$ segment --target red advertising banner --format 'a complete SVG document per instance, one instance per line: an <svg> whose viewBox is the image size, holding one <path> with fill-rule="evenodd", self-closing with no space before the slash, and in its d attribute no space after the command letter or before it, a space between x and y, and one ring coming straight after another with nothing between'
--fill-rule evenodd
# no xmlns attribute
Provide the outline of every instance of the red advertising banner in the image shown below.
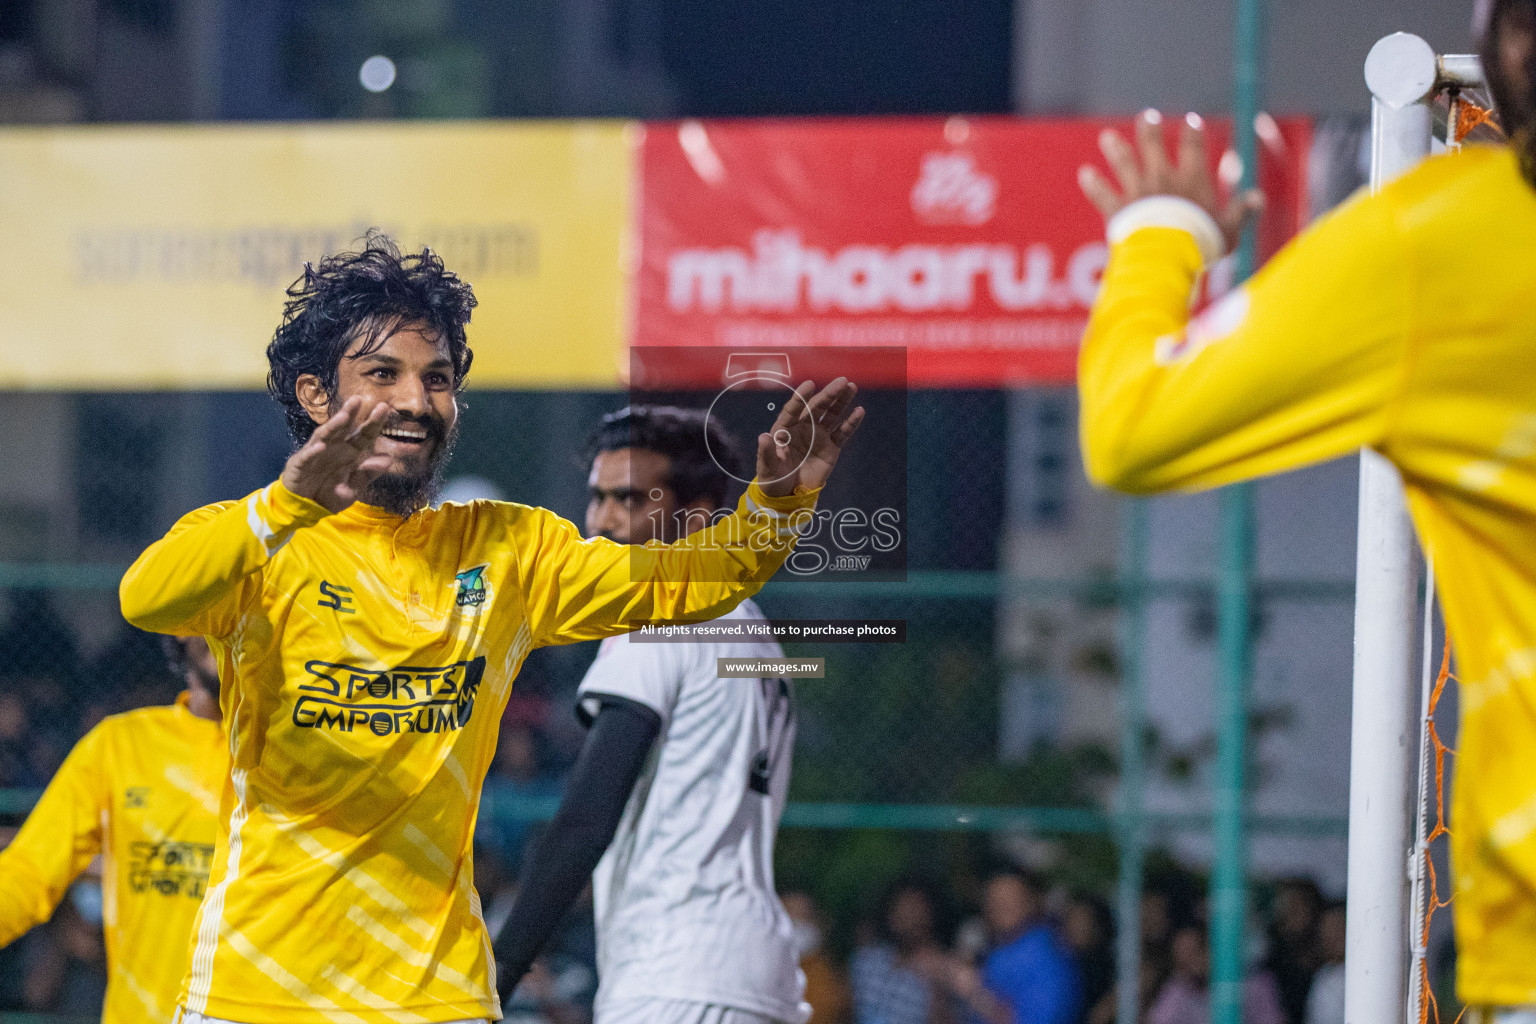
<svg viewBox="0 0 1536 1024"><path fill-rule="evenodd" d="M1128 130L1128 121L994 118L727 121L648 124L641 145L638 262L634 273L633 345L733 348L898 346L906 348L909 381L914 386L986 386L1071 382L1077 349L1106 259L1102 220L1075 184L1078 166L1100 161L1096 139L1106 125ZM1270 199L1260 247L1270 253L1306 222L1306 167L1312 127L1303 119L1260 122L1261 182ZM1225 124L1212 124L1213 161L1230 133Z"/></svg>

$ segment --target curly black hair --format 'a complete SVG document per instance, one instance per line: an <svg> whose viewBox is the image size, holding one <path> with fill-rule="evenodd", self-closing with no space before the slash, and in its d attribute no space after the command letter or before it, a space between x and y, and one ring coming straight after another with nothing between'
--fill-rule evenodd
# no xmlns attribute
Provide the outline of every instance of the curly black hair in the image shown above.
<svg viewBox="0 0 1536 1024"><path fill-rule="evenodd" d="M403 255L395 241L376 229L368 232L361 251L339 253L323 258L317 266L306 263L304 273L288 288L283 320L267 350L269 364L268 391L283 407L288 427L298 446L307 442L317 425L299 402L295 389L300 375L317 375L328 395L335 395L341 358L357 358L376 350L390 333L405 324L423 325L445 342L454 370L456 392L463 389L474 356L467 344L465 328L477 303L470 285L445 267L441 258L429 249ZM349 357L346 349L361 336L365 343Z"/></svg>

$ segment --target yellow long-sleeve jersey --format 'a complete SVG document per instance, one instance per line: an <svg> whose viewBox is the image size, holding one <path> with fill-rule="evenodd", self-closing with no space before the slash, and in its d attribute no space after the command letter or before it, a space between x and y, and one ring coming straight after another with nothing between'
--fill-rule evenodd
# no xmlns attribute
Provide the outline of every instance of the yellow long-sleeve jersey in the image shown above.
<svg viewBox="0 0 1536 1024"><path fill-rule="evenodd" d="M275 483L241 501L210 506L188 514L130 568L120 588L124 616L144 629L207 636L219 661L231 763L209 889L198 918L182 1005L191 1011L247 1024L444 1021L500 1017L489 941L472 881L471 843L481 788L514 677L531 648L623 633L639 620L712 619L758 590L791 551L794 511L813 507L816 491L773 500L752 485L734 514L670 546L628 547L600 538L584 540L572 524L542 509L502 502L451 503L403 519L359 502L335 516Z"/></svg>
<svg viewBox="0 0 1536 1024"><path fill-rule="evenodd" d="M0 947L49 918L72 882L99 853L102 858L103 918L109 977L102 1017L104 1024L164 1024L172 1019L186 968L193 920L205 890L213 857L220 792L228 773L226 748L219 725L190 713L185 693L175 705L142 709L107 718L80 740L49 784L12 843L0 853Z"/></svg>
<svg viewBox="0 0 1536 1024"><path fill-rule="evenodd" d="M1202 266L1201 228L1162 200L1111 224L1112 253L1081 356L1082 439L1089 472L1097 481L1135 492L1205 487L1287 470L1371 445L1400 468L1418 532L1432 556L1462 681L1461 728L1452 821L1460 998L1472 1004L1536 1004L1536 192L1519 177L1514 155L1502 149L1478 148L1428 161L1376 195L1354 199L1293 242L1244 286L1189 323L1188 298Z"/></svg>

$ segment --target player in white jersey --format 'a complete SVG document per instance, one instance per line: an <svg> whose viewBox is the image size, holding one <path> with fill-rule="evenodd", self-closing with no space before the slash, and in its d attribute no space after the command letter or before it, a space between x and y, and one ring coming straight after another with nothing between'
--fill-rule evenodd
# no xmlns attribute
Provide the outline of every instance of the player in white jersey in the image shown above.
<svg viewBox="0 0 1536 1024"><path fill-rule="evenodd" d="M809 1016L790 920L775 892L772 859L777 826L786 800L794 732L793 691L786 678L720 678L718 658L782 658L776 642L637 642L632 634L609 638L580 686L578 712L591 728L557 815L528 858L516 902L496 943L498 974L504 998L515 986L591 875L597 928L599 981L593 1024L802 1024ZM608 415L591 440L587 533L636 544L658 537L688 513L709 515L724 504L727 479L720 466L735 446L702 412L640 405ZM763 617L749 600L718 622Z"/></svg>

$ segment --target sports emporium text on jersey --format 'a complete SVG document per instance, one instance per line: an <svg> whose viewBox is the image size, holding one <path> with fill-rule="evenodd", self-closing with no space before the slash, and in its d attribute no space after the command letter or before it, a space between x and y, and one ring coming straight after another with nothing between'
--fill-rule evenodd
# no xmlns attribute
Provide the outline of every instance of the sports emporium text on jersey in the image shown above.
<svg viewBox="0 0 1536 1024"><path fill-rule="evenodd" d="M292 722L300 728L316 728L348 732L365 730L380 737L409 733L440 733L461 730L470 720L485 667L484 656L443 666L402 666L385 671L369 670L358 666L314 660L304 665L311 678L297 687L303 693L293 707Z"/></svg>
<svg viewBox="0 0 1536 1024"><path fill-rule="evenodd" d="M155 892L165 896L180 895L201 900L206 888L214 853L214 844L178 840L166 838L157 842L133 841L128 848L129 865L128 878L130 887L136 892Z"/></svg>

